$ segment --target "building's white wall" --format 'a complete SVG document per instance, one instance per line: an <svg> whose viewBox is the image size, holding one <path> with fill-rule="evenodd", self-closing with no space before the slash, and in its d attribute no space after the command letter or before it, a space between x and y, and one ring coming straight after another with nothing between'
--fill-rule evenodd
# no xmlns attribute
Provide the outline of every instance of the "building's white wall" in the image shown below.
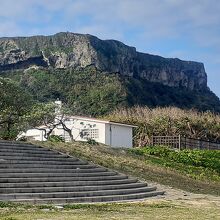
<svg viewBox="0 0 220 220"><path fill-rule="evenodd" d="M119 125L111 124L106 124L106 135L105 133L106 140L106 144L115 147L119 147L132 148L133 144L132 143L133 136L132 138L132 127L123 126Z"/></svg>
<svg viewBox="0 0 220 220"><path fill-rule="evenodd" d="M88 120L76 119L71 119L65 122L66 126L72 130L73 138L77 141L87 141L87 139L80 136L80 132L84 129L98 129L98 138L92 138L96 141L100 143L105 143L105 123L86 121ZM61 125L55 129L54 130L53 134L62 136L64 137L66 141L70 141L70 139L68 133L63 130Z"/></svg>
<svg viewBox="0 0 220 220"><path fill-rule="evenodd" d="M111 145L110 132L110 124L105 124L105 144L110 146Z"/></svg>
<svg viewBox="0 0 220 220"><path fill-rule="evenodd" d="M115 124L107 123L103 122L72 118L69 118L65 123L68 128L72 130L73 138L77 141L87 141L87 138L84 136L83 138L80 134L83 129L97 129L98 131L98 137L94 138L91 139L93 139L97 142L101 143L115 147L122 147L131 148L132 146L132 138L133 140L132 133L132 127ZM25 136L34 140L44 141L46 140L43 135L43 131L36 129L29 129L29 130L21 135L21 136ZM63 129L61 125L57 127L56 127L51 134L54 135L58 135L64 137L65 141L67 141L67 142L71 140L68 133Z"/></svg>
<svg viewBox="0 0 220 220"><path fill-rule="evenodd" d="M26 138L39 141L45 141L46 139L44 137L44 131L37 129L31 129L27 130L26 132L24 132L17 137L19 138L24 137L28 137Z"/></svg>

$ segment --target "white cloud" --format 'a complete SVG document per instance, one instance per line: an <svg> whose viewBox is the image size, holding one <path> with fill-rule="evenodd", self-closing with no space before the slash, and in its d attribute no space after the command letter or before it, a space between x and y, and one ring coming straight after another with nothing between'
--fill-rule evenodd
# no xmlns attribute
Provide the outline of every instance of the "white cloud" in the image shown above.
<svg viewBox="0 0 220 220"><path fill-rule="evenodd" d="M38 22L47 23L56 17L56 13L62 13L63 24L63 30L67 26L79 29L86 29L91 30L97 27L102 27L110 33L121 36L124 31L134 28L138 28L142 29L142 34L145 33L149 38L162 37L171 38L186 35L190 37L197 42L201 44L208 41L215 45L219 45L218 37L220 30L216 31L220 20L220 4L219 0L199 0L195 1L187 0L61 0L2 0L0 11L0 18L10 21L19 26L19 22L29 22L34 24ZM78 21L84 17L88 17L89 24ZM119 33L115 34L116 30Z"/></svg>

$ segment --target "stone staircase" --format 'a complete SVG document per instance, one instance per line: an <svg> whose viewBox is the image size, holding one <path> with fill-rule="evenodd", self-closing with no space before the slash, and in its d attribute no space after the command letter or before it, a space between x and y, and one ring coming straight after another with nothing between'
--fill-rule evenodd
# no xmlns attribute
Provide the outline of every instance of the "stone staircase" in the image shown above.
<svg viewBox="0 0 220 220"><path fill-rule="evenodd" d="M111 202L112 201L135 200L164 194L164 191L157 191L155 186L149 186L145 183L140 182L133 178L127 176L90 163L77 158L66 155L38 146L22 143L6 142L0 141L0 201L24 202L37 203L54 203L58 204L71 203Z"/></svg>

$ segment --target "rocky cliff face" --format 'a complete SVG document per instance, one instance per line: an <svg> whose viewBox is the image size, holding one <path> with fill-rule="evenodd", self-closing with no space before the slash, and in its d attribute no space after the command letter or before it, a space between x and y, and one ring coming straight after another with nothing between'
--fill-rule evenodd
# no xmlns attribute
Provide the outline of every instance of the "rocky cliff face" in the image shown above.
<svg viewBox="0 0 220 220"><path fill-rule="evenodd" d="M137 52L135 48L127 46L118 41L112 40L101 40L96 37L89 35L75 34L67 32L69 33L59 33L52 36L17 37L11 38L0 38L0 71L19 69L26 69L31 67L56 68L71 68L83 67L93 65L98 69L104 72L111 73L118 73L122 75L146 79L152 82L156 82L173 87L183 87L192 90L199 90L207 88L207 76L203 64L189 61L182 61L178 59L168 59L161 57Z"/></svg>

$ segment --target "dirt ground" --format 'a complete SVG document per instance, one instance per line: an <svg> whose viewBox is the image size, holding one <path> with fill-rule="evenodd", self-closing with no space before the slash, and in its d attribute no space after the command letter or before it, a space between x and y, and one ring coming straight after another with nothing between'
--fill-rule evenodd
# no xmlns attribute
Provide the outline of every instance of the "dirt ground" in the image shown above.
<svg viewBox="0 0 220 220"><path fill-rule="evenodd" d="M168 201L178 203L178 202L187 204L191 204L197 206L210 206L215 205L219 207L219 213L220 211L220 196L215 196L207 194L199 194L187 192L179 189L175 189L175 188L159 184L154 182L149 182L148 180L148 185L152 185L157 186L158 190L166 191L165 192L165 194L161 196L153 197L145 199L146 202L151 202L160 200L161 201Z"/></svg>

